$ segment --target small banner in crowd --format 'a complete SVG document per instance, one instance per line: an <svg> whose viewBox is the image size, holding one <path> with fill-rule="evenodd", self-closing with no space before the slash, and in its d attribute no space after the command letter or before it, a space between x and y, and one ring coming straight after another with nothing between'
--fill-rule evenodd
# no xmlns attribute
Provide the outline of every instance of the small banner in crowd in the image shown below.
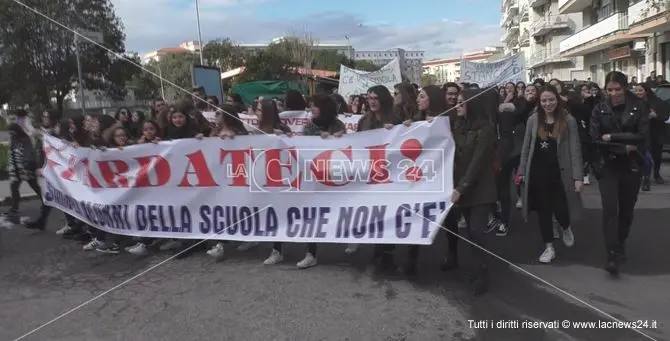
<svg viewBox="0 0 670 341"><path fill-rule="evenodd" d="M311 113L307 111L286 111L281 113L280 114L280 118L291 130L291 131L297 135L301 135L305 126L311 118ZM347 133L357 132L358 122L363 115L344 114L346 115L338 115L338 117L345 125ZM259 120L257 116L243 113L239 114L240 119L245 125L246 129L250 132L254 131L258 125ZM203 112L203 116L211 122L216 122L216 112L211 111L209 112Z"/></svg>
<svg viewBox="0 0 670 341"><path fill-rule="evenodd" d="M411 127L399 125L390 130L381 129L357 133L337 138L271 136L267 135L245 136L224 140L218 138L188 139L130 146L121 150L116 149L100 150L72 147L64 141L48 136L44 138L47 162L43 172L45 182L43 197L45 204L61 210L94 227L110 233L141 237L220 240L390 244L430 244L451 206L454 146L447 118L439 118L430 123L418 122Z"/></svg>
<svg viewBox="0 0 670 341"><path fill-rule="evenodd" d="M503 84L507 82L517 82L525 80L525 71L523 57L520 53L499 60L494 62L472 62L464 60L461 61L461 74L460 78L462 82L471 83L475 83L482 87L493 86Z"/></svg>
<svg viewBox="0 0 670 341"><path fill-rule="evenodd" d="M368 72L352 69L341 64L338 93L346 99L351 95L357 95L366 93L370 87L377 85L385 85L392 93L394 86L402 81L400 66L397 57L379 70L374 72Z"/></svg>

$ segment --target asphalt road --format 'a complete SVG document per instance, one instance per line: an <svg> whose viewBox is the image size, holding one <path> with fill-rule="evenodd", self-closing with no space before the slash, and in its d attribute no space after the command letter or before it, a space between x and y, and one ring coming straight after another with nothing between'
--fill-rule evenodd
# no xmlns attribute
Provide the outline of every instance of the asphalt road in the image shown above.
<svg viewBox="0 0 670 341"><path fill-rule="evenodd" d="M371 271L368 262L372 253L368 246L351 256L343 255L343 245L325 245L319 249L319 267L298 271L294 265L304 254L304 245L287 246L286 262L273 268L261 264L269 252L270 244L244 254L230 249L226 262L216 263L201 253L187 259L162 262L170 256L160 253L144 258L136 258L128 254L112 255L83 252L77 242L62 240L53 233L64 221L59 213L51 219L46 233L17 229L1 231L3 255L0 259L0 340L13 340L68 312L73 311L22 340L130 340L371 340L390 341L479 340L483 341L556 340L632 341L649 339L627 329L473 329L467 320L595 321L607 319L592 309L498 260L493 259L491 292L481 297L471 297L464 272L443 273L437 270L445 244L443 234L434 245L422 249L418 278L410 280L402 275L381 276ZM628 245L629 261L619 279L610 279L603 270L604 250L600 229L600 210L588 209L583 223L575 227L576 245L570 251L557 244L558 257L553 265L538 265L537 260L542 247L538 230L533 223L524 225L515 214L514 229L507 238L490 237L491 250L586 302L624 321L657 320L657 328L643 331L656 340L670 340L670 262L668 258L670 207L644 208L669 194L670 185L656 188L642 200ZM36 201L23 204L24 215L36 215L38 208ZM585 198L587 207L598 207L594 187ZM403 259L407 250L402 246L397 252ZM466 248L461 248L464 258L468 255Z"/></svg>

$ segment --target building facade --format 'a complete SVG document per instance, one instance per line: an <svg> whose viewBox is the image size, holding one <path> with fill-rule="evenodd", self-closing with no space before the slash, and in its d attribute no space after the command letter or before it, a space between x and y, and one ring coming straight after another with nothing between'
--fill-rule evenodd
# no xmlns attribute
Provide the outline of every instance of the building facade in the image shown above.
<svg viewBox="0 0 670 341"><path fill-rule="evenodd" d="M397 58L399 61L401 73L405 75L412 83L420 84L421 76L423 71L422 67L423 63L424 51L407 51L403 49L398 48L382 51L354 51L354 60L366 60L380 67L385 65Z"/></svg>
<svg viewBox="0 0 670 341"><path fill-rule="evenodd" d="M600 84L604 84L604 78L607 73L614 70L621 71L632 77L642 80L648 76L651 71L657 71L660 75L667 66L667 55L664 50L669 39L668 33L667 2L660 2L661 8L652 8L646 0L601 0L596 2L584 0L559 0L559 10L561 14L574 13L582 14L583 25L581 30L562 41L560 45L561 55L566 57L583 56L585 70L588 78Z"/></svg>
<svg viewBox="0 0 670 341"><path fill-rule="evenodd" d="M423 62L423 73L429 74L435 76L437 84L443 84L449 82L460 82L460 65L462 60L465 60L473 62L483 62L496 60L502 58L504 55L504 47L487 47L480 51L466 53L462 56L454 57L450 58L436 59Z"/></svg>
<svg viewBox="0 0 670 341"><path fill-rule="evenodd" d="M563 56L560 51L560 43L580 30L582 26L582 15L573 13L569 14L559 14L559 0L532 0L529 5L529 30L530 40L529 57L526 61L526 66L530 74L530 79L541 78L547 81L554 78L565 81L576 79L585 79L583 56Z"/></svg>

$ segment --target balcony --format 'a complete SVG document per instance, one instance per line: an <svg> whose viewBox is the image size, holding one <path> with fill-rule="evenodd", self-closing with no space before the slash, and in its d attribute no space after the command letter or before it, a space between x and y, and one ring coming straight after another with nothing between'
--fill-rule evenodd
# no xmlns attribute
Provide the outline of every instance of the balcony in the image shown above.
<svg viewBox="0 0 670 341"><path fill-rule="evenodd" d="M560 51L565 56L573 56L586 54L601 50L622 42L628 41L637 37L627 34L628 24L628 17L626 13L616 13L593 25L589 26L560 42Z"/></svg>
<svg viewBox="0 0 670 341"><path fill-rule="evenodd" d="M520 12L520 21L523 22L527 22L529 19L529 11L528 6L529 5L525 4L521 7Z"/></svg>
<svg viewBox="0 0 670 341"><path fill-rule="evenodd" d="M530 25L530 32L533 37L539 37L545 35L553 30L569 28L570 24L569 19L567 15L554 15L541 18L537 20Z"/></svg>
<svg viewBox="0 0 670 341"><path fill-rule="evenodd" d="M532 8L537 8L546 4L549 3L549 0L529 0L529 6Z"/></svg>
<svg viewBox="0 0 670 341"><path fill-rule="evenodd" d="M670 30L670 22L668 19L668 11L670 7L667 1L661 1L657 7L653 7L649 5L648 1L642 0L628 8L629 24L630 28L629 32L632 34L639 34L659 32Z"/></svg>
<svg viewBox="0 0 670 341"><path fill-rule="evenodd" d="M560 50L557 47L552 49L541 49L533 53L529 59L528 68L535 68L543 66L550 64L561 63L565 63L570 62L575 63L575 58L565 57L561 56Z"/></svg>
<svg viewBox="0 0 670 341"><path fill-rule="evenodd" d="M558 3L559 9L559 13L562 14L573 13L577 13L581 12L588 7L593 3L591 0L559 0ZM642 0L645 1L647 0Z"/></svg>
<svg viewBox="0 0 670 341"><path fill-rule="evenodd" d="M525 30L520 34L519 39L519 46L522 47L527 47L530 45L529 36L528 30Z"/></svg>
<svg viewBox="0 0 670 341"><path fill-rule="evenodd" d="M501 18L500 23L500 27L503 28L505 27L506 17L506 13L504 13Z"/></svg>
<svg viewBox="0 0 670 341"><path fill-rule="evenodd" d="M508 33L504 33L501 37L500 41L503 43L505 43L506 42L508 37Z"/></svg>
<svg viewBox="0 0 670 341"><path fill-rule="evenodd" d="M519 4L518 0L511 0L511 1L508 8L507 9L507 13L510 14L518 14L519 12Z"/></svg>

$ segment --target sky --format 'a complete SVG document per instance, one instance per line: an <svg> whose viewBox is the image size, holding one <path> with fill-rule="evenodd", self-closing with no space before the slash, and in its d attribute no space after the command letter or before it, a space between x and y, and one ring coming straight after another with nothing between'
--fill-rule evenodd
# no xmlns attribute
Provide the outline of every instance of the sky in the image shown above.
<svg viewBox="0 0 670 341"><path fill-rule="evenodd" d="M500 14L500 0L257 0L199 0L201 30L203 42L213 39L228 37L237 43L267 43L274 38L293 33L309 32L322 43L334 43L351 44L357 50L381 50L396 48L426 51L425 59L457 56L464 52L479 50L486 46L499 45L502 31L499 26ZM124 25L127 51L144 53L165 47L176 47L183 41L198 39L195 0L111 0Z"/></svg>

